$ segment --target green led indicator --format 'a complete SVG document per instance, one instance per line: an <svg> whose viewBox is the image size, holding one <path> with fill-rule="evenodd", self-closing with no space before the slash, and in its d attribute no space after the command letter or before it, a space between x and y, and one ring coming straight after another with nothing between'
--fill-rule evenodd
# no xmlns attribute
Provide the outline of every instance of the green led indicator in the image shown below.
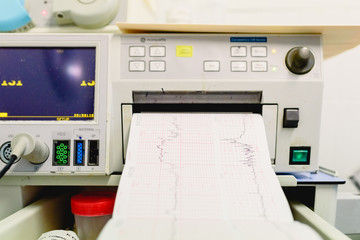
<svg viewBox="0 0 360 240"><path fill-rule="evenodd" d="M306 163L308 158L308 150L294 150L293 152L293 156L292 161L295 162L299 163L302 162Z"/></svg>

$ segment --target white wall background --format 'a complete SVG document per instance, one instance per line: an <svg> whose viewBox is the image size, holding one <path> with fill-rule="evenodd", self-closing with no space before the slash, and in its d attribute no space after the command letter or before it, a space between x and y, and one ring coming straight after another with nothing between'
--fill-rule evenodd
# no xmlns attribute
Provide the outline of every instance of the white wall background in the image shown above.
<svg viewBox="0 0 360 240"><path fill-rule="evenodd" d="M304 0L300 1L278 0L271 1L265 0L250 1L246 0L129 0L128 5L128 11L127 22L134 22L160 23L173 22L202 23L225 24L259 24L263 25L268 24L302 24L319 25L323 24L334 25L360 25L360 1L356 0ZM347 179L347 184L340 186L340 191L358 192L353 183L347 178L360 169L360 46L324 61L324 82L325 82L323 103L320 154L320 164L324 166L338 171L340 177Z"/></svg>
<svg viewBox="0 0 360 240"><path fill-rule="evenodd" d="M320 148L320 155L321 165L337 170L342 178L346 178L351 175L360 170L360 64L359 60L360 54L360 47L355 48L329 59L324 62L324 91ZM356 191L356 187L349 180L346 185L339 188L343 191Z"/></svg>
<svg viewBox="0 0 360 240"><path fill-rule="evenodd" d="M129 0L127 21L132 22L156 22L160 23L171 22L176 22L237 24L327 24L331 23L338 24L348 24L358 22L360 18L359 14L360 5L360 1L356 0L303 0L299 1L279 0L258 0L254 1L244 0Z"/></svg>

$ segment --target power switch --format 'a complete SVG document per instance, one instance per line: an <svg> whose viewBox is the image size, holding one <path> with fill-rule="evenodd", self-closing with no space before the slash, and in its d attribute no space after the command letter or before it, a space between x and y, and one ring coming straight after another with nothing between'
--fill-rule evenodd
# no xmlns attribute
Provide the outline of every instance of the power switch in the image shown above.
<svg viewBox="0 0 360 240"><path fill-rule="evenodd" d="M298 147L290 147L290 157L289 164L292 165L310 165L310 164L311 146L300 146Z"/></svg>
<svg viewBox="0 0 360 240"><path fill-rule="evenodd" d="M296 128L298 127L299 117L299 109L297 108L285 108L284 110L283 123L283 127L286 128Z"/></svg>

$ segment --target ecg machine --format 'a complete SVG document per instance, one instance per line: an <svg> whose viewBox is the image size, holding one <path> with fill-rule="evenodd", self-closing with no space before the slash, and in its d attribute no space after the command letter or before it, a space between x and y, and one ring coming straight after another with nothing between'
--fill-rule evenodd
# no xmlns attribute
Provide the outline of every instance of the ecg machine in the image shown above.
<svg viewBox="0 0 360 240"><path fill-rule="evenodd" d="M2 34L0 49L0 104L0 124L2 131L0 138L0 165L1 169L9 160L12 140L16 135L25 133L42 142L48 148L48 155L40 161L28 161L25 156L13 164L7 174L11 175L107 175L121 172L126 159L126 149L132 113L143 112L245 112L261 114L264 120L272 165L276 172L318 171L319 134L322 97L322 51L320 35L214 34L29 34L16 35Z"/></svg>
<svg viewBox="0 0 360 240"><path fill-rule="evenodd" d="M161 112L159 113L252 113L261 115L264 122L271 163L275 172L281 174L290 172L294 174L315 173L319 168L319 140L323 84L322 63L322 34L274 34L148 33L130 34L108 33L30 33L26 34L0 34L0 170L11 160L12 148L22 139L41 146L42 155L38 158L25 154L12 165L0 185L13 188L17 199L23 198L23 186L42 186L63 186L70 191L72 186L81 187L89 186L102 187L117 186L126 160L126 151L133 113ZM41 202L36 214L43 224L48 224L42 211L54 211L60 213L58 205L66 207L66 201L61 197L46 203ZM325 195L318 194L314 207L326 212L320 202L326 198L330 208L336 206L336 188L330 190L325 186ZM294 216L312 226L313 215L301 206L293 204ZM22 227L34 232L24 219ZM0 235L5 233L1 228ZM329 200L329 195L335 198Z"/></svg>

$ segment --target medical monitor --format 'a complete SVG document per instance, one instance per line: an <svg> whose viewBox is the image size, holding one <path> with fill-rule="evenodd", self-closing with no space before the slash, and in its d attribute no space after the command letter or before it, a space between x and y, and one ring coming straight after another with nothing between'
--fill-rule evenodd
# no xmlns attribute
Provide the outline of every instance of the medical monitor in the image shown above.
<svg viewBox="0 0 360 240"><path fill-rule="evenodd" d="M0 84L2 90L0 96L0 120L10 121L15 120L39 120L43 121L60 120L72 121L81 120L94 120L95 82L96 54L96 47L0 47Z"/></svg>
<svg viewBox="0 0 360 240"><path fill-rule="evenodd" d="M33 164L24 159L20 160L9 170L9 174L27 175L32 174L79 174L83 175L94 174L109 174L112 170L109 162L106 148L108 133L108 64L110 36L105 34L2 34L0 44L0 126L2 130L0 137L0 166L8 162L12 139L19 134L26 133L45 143L49 150L49 157L40 164Z"/></svg>

